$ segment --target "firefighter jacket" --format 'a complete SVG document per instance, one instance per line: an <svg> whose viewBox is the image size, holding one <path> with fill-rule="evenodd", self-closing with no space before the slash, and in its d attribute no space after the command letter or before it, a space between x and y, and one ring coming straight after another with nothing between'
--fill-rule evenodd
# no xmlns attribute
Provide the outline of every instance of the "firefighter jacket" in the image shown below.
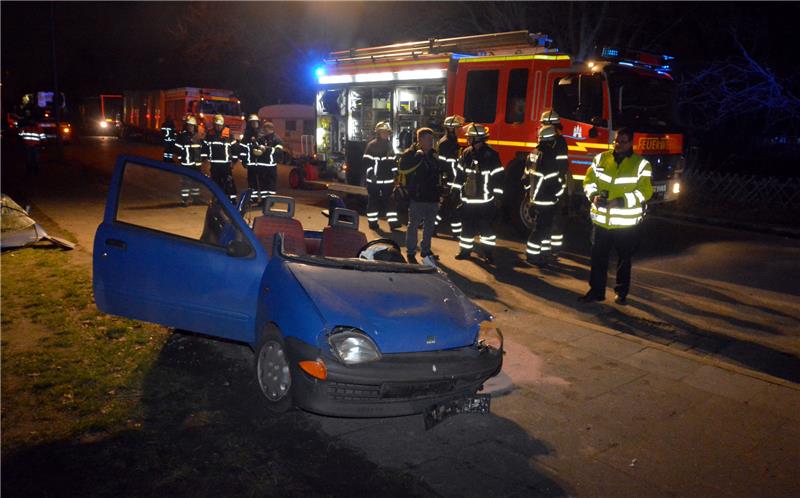
<svg viewBox="0 0 800 498"><path fill-rule="evenodd" d="M560 135L556 136L555 151L555 158L558 164L559 170L563 175L565 179L568 177L569 170L568 151L568 146L565 139Z"/></svg>
<svg viewBox="0 0 800 498"><path fill-rule="evenodd" d="M448 167L446 171L447 185L448 187L452 187L457 174L457 165L459 153L459 147L456 136L447 134L438 142L437 147L439 157L447 163Z"/></svg>
<svg viewBox="0 0 800 498"><path fill-rule="evenodd" d="M47 137L45 133L43 133L40 127L35 125L27 125L20 128L19 136L26 147L37 147L43 145L46 141Z"/></svg>
<svg viewBox="0 0 800 498"><path fill-rule="evenodd" d="M565 191L566 181L566 169L563 164L566 160L559 159L558 142L542 142L537 147L537 151L529 155L525 170L525 175L523 182L525 189L530 192L529 198L531 204L541 206L551 206L556 204Z"/></svg>
<svg viewBox="0 0 800 498"><path fill-rule="evenodd" d="M253 130L252 128L248 127L238 144L238 156L241 160L244 167L257 166L259 157L264 154L262 148L262 154L258 155L255 149L261 147L260 140L264 138L260 130Z"/></svg>
<svg viewBox="0 0 800 498"><path fill-rule="evenodd" d="M584 191L590 202L595 195L600 195L606 197L608 201L623 199L623 207L606 207L604 202L599 206L591 205L591 218L594 224L604 228L617 229L636 225L643 220L643 205L652 195L653 190L651 184L652 168L649 162L638 155L633 153L626 157L620 158L619 164L612 150L597 154L588 170L583 183Z"/></svg>
<svg viewBox="0 0 800 498"><path fill-rule="evenodd" d="M407 187L410 201L438 203L440 195L440 183L441 173L448 168L447 163L438 156L432 148L426 155L416 144L403 152L400 158L399 170L407 179Z"/></svg>
<svg viewBox="0 0 800 498"><path fill-rule="evenodd" d="M460 190L460 199L467 204L484 204L494 201L495 195L502 196L504 171L498 153L485 143L482 147L476 150L472 147L465 148L457 165L458 174L453 187Z"/></svg>
<svg viewBox="0 0 800 498"><path fill-rule="evenodd" d="M163 134L163 140L165 147L169 147L175 142L176 138L176 134L175 127L173 122L168 120L162 124L160 129Z"/></svg>
<svg viewBox="0 0 800 498"><path fill-rule="evenodd" d="M394 184L398 168L394 151L389 141L376 138L367 144L363 157L364 161L366 180L368 184Z"/></svg>
<svg viewBox="0 0 800 498"><path fill-rule="evenodd" d="M256 157L256 162L257 166L275 167L282 158L284 150L282 142L280 138L274 133L262 136L258 142L264 148L264 153L260 156Z"/></svg>
<svg viewBox="0 0 800 498"><path fill-rule="evenodd" d="M201 157L208 160L213 164L229 164L239 158L234 156L236 141L227 125L219 132L212 128L207 133L202 148Z"/></svg>
<svg viewBox="0 0 800 498"><path fill-rule="evenodd" d="M200 168L201 164L201 160L202 146L199 140L194 137L197 135L192 133L187 130L183 130L177 135L173 146L173 150L178 159L179 164L183 166Z"/></svg>

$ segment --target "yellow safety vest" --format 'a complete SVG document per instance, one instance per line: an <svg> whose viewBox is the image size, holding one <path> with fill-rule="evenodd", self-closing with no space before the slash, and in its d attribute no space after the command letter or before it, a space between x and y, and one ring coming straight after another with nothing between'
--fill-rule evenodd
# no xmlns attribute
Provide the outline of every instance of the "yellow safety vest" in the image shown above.
<svg viewBox="0 0 800 498"><path fill-rule="evenodd" d="M628 157L624 158L620 164L616 163L613 156L613 151L607 151L599 154L595 157L583 181L584 192L591 202L592 197L604 191L608 192L608 201L620 198L624 199L624 207L618 207L610 208L591 205L591 218L594 224L607 229L616 229L634 226L642 221L643 213L643 205L652 195L653 191L651 182L652 168L647 160L636 154L632 154Z"/></svg>

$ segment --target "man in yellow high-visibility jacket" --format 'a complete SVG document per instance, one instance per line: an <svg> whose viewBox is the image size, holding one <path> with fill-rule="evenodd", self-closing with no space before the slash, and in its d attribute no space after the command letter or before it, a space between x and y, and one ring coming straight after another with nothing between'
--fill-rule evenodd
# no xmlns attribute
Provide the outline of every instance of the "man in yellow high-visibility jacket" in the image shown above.
<svg viewBox="0 0 800 498"><path fill-rule="evenodd" d="M615 302L624 306L630 288L631 258L637 249L640 241L640 224L643 218L644 203L651 197L653 192L651 183L652 167L648 161L633 152L633 131L624 128L617 131L613 151L607 151L597 155L588 170L583 183L584 191L591 203L591 217L593 224L591 259L590 290L578 300L584 303L604 300L607 276L609 254L612 248L616 250L618 257L615 291L616 295Z"/></svg>

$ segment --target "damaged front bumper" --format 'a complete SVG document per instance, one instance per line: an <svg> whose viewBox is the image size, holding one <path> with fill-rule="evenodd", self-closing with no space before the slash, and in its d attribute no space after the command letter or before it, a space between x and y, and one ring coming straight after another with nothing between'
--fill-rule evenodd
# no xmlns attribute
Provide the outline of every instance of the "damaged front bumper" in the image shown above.
<svg viewBox="0 0 800 498"><path fill-rule="evenodd" d="M486 380L500 372L502 365L502 349L469 347L431 352L392 354L385 355L378 361L356 365L344 365L328 353L293 338L287 338L286 342L292 373L294 401L302 408L320 414L350 417L378 417L407 415L420 413L433 406L474 395ZM327 370L327 379L321 380L310 376L298 366L299 361L320 359L324 360Z"/></svg>

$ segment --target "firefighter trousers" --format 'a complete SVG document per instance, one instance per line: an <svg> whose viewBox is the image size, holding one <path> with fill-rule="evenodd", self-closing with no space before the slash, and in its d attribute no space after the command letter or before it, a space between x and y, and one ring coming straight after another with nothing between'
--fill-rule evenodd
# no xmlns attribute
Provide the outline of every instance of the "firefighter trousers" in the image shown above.
<svg viewBox="0 0 800 498"><path fill-rule="evenodd" d="M558 205L534 205L530 206L532 217L535 221L534 226L528 238L526 252L529 258L536 258L540 256L545 256L550 254L554 248L553 243L554 220L558 210Z"/></svg>
<svg viewBox="0 0 800 498"><path fill-rule="evenodd" d="M454 191L443 197L439 209L436 219L436 226L441 230L440 224L449 224L452 235L456 238L462 231L463 224L461 218L460 200L458 191Z"/></svg>
<svg viewBox="0 0 800 498"><path fill-rule="evenodd" d="M235 201L237 192L232 174L232 165L229 163L211 163L211 175L212 179L224 192L234 203Z"/></svg>
<svg viewBox="0 0 800 498"><path fill-rule="evenodd" d="M200 193L200 184L188 176L181 175L181 186L180 193L181 201L187 205L190 200L190 198L199 199ZM200 171L200 167L190 167L184 166L187 170Z"/></svg>
<svg viewBox="0 0 800 498"><path fill-rule="evenodd" d="M474 238L479 235L479 243L487 254L491 254L496 244L496 235L494 234L492 226L495 213L494 201L484 202L486 203L474 204L464 203L462 209L462 215L463 229L459 239L460 253L468 253L474 249Z"/></svg>
<svg viewBox="0 0 800 498"><path fill-rule="evenodd" d="M593 225L592 238L590 283L590 293L595 296L601 298L605 297L605 292L609 259L612 248L616 251L618 257L615 287L615 292L619 295L625 297L629 293L631 274L631 258L638 248L640 243L641 233L639 225L627 228L608 229Z"/></svg>
<svg viewBox="0 0 800 498"><path fill-rule="evenodd" d="M393 183L381 184L370 183L367 185L368 199L366 213L369 224L377 223L380 215L385 213L388 222L393 226L398 225L398 216L394 200L392 194L394 187Z"/></svg>

